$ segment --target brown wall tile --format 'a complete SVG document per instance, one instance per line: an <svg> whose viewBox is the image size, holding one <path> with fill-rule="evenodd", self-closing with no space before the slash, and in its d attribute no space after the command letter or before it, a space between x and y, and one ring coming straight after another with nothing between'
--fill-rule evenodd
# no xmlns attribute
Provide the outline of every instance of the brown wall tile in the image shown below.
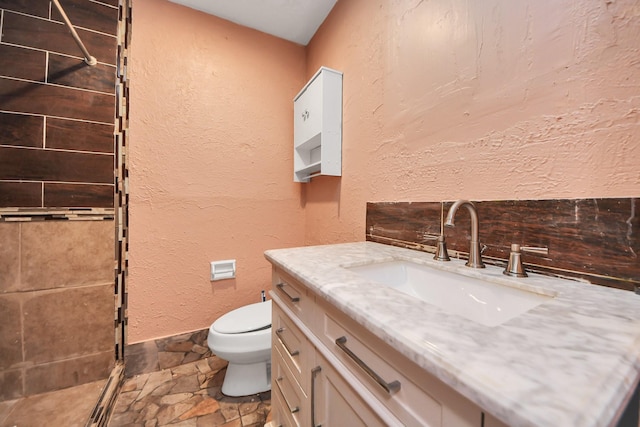
<svg viewBox="0 0 640 427"><path fill-rule="evenodd" d="M31 147L43 147L44 135L43 131L44 125L44 117L18 114L0 113L0 145L7 145Z"/></svg>
<svg viewBox="0 0 640 427"><path fill-rule="evenodd" d="M3 9L25 13L44 18L47 18L49 15L49 1L18 0L0 0L0 9Z"/></svg>
<svg viewBox="0 0 640 427"><path fill-rule="evenodd" d="M113 284L25 293L23 298L24 326L24 361L37 364L76 357L106 351L113 351L113 311L114 305Z"/></svg>
<svg viewBox="0 0 640 427"><path fill-rule="evenodd" d="M21 274L21 289L26 290L47 289L105 283L113 283L114 277L115 230L113 221L39 221L22 223ZM113 312L108 317L113 322ZM111 311L114 305L111 300ZM85 310L79 306L77 309Z"/></svg>
<svg viewBox="0 0 640 427"><path fill-rule="evenodd" d="M58 116L107 123L113 123L115 110L115 96L71 88L60 87L39 83L34 83L9 79L0 77L0 104L5 111Z"/></svg>
<svg viewBox="0 0 640 427"><path fill-rule="evenodd" d="M42 207L42 184L38 183L22 182L4 182L0 181L0 208L9 207Z"/></svg>
<svg viewBox="0 0 640 427"><path fill-rule="evenodd" d="M76 358L39 365L26 369L25 378L25 394L29 395L42 393L78 385L107 378L114 365L114 359L113 350L109 351Z"/></svg>
<svg viewBox="0 0 640 427"><path fill-rule="evenodd" d="M5 12L3 23L3 42L75 56L82 57L82 53L64 24L57 22L9 12ZM117 38L76 28L77 32L88 51L93 56L100 62L115 65L117 52Z"/></svg>
<svg viewBox="0 0 640 427"><path fill-rule="evenodd" d="M44 82L46 71L46 52L1 44L0 45L0 75L36 81Z"/></svg>
<svg viewBox="0 0 640 427"><path fill-rule="evenodd" d="M15 399L24 396L23 385L23 369L15 369L13 370L8 370L0 371L0 402L2 401Z"/></svg>
<svg viewBox="0 0 640 427"><path fill-rule="evenodd" d="M20 299L15 295L0 295L0 312L3 320L0 323L0 369L4 370L13 367L23 361L22 346L22 335L21 316Z"/></svg>
<svg viewBox="0 0 640 427"><path fill-rule="evenodd" d="M67 184L44 183L44 205L48 207L83 207L114 208L114 185Z"/></svg>
<svg viewBox="0 0 640 427"><path fill-rule="evenodd" d="M125 376L129 378L144 373L154 372L160 370L158 356L158 347L155 340L148 341L127 345L125 351Z"/></svg>
<svg viewBox="0 0 640 427"><path fill-rule="evenodd" d="M72 87L98 91L115 94L116 67L98 63L94 66L88 66L83 60L54 54L49 54L49 61L47 82Z"/></svg>
<svg viewBox="0 0 640 427"><path fill-rule="evenodd" d="M79 59L82 55L64 24L34 17L49 18L50 1L0 0L0 11L3 17L0 50L0 156L0 175L7 176L18 170L24 172L14 180L0 180L0 207L42 207L43 189L47 202L64 207L113 207L114 164L115 67L100 64L91 68ZM23 223L0 222L0 317L8 313L9 321L0 321L0 401L35 393L53 390L107 377L114 363L114 221L82 222L43 221ZM118 1L61 0L89 51L102 63L115 65L117 56L117 36ZM16 299L29 307L27 350L42 364L8 368L3 367L17 359L12 342L16 328L13 322L21 320L20 314L15 315ZM84 355L54 362L48 357L66 357L69 351ZM47 332L53 330L59 346L47 341ZM48 83L44 83L46 58L50 58ZM50 148L107 154L65 153ZM44 179L79 181L83 184L49 182ZM78 27L90 28L112 35L95 33ZM79 287L44 291L37 290L71 286ZM38 348L39 342L45 342L44 348ZM30 147L21 150L10 146Z"/></svg>
<svg viewBox="0 0 640 427"><path fill-rule="evenodd" d="M53 118L47 118L46 129L46 147L50 148L107 153L114 153L114 126L111 124L101 124Z"/></svg>
<svg viewBox="0 0 640 427"><path fill-rule="evenodd" d="M18 289L19 281L20 243L20 223L0 222L0 293L4 293Z"/></svg>
<svg viewBox="0 0 640 427"><path fill-rule="evenodd" d="M13 151L9 146L85 151L114 154L114 130L118 24L120 10L118 0L91 1L85 0L62 0L62 4L90 53L100 61L93 67L84 63L81 52L64 24L56 8L48 1L37 2L28 0L0 0L2 16L2 36L0 46L0 133L0 208L36 207L67 208L71 207L94 208L114 207L107 187L93 184L114 184L114 157L50 151ZM65 183L82 183L88 185L72 186ZM51 122L45 132L42 124ZM72 189L81 190L76 194L70 194ZM74 119L64 123L63 118Z"/></svg>
<svg viewBox="0 0 640 427"><path fill-rule="evenodd" d="M98 183L112 184L114 180L114 155L82 153L48 150L40 150L0 147L0 179L9 180L16 180L20 179L31 180Z"/></svg>
<svg viewBox="0 0 640 427"><path fill-rule="evenodd" d="M72 23L75 27L81 27L109 34L115 34L117 30L117 21L118 9L104 4L89 2L85 0L61 0L60 3ZM52 19L63 22L63 20L56 7L52 5Z"/></svg>

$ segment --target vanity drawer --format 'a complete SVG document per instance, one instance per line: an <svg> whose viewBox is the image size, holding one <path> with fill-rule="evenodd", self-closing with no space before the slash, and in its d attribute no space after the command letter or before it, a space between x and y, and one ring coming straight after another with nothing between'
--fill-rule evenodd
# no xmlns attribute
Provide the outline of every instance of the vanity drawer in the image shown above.
<svg viewBox="0 0 640 427"><path fill-rule="evenodd" d="M317 335L330 351L366 388L406 426L435 426L476 427L481 425L481 410L474 404L452 390L439 380L426 372L344 314L328 304L323 304L316 328Z"/></svg>
<svg viewBox="0 0 640 427"><path fill-rule="evenodd" d="M273 269L272 280L272 292L302 321L306 323L313 317L312 314L314 301L312 295L308 293L306 287L280 269Z"/></svg>
<svg viewBox="0 0 640 427"><path fill-rule="evenodd" d="M286 365L282 363L282 354L272 360L272 390L277 396L280 401L279 410L280 423L286 426L303 426L307 416L308 411L307 407L308 403L307 397L294 378L293 375ZM279 352L276 348L274 351Z"/></svg>
<svg viewBox="0 0 640 427"><path fill-rule="evenodd" d="M272 419L270 423L266 424L265 423L265 427L282 427L291 425L295 425L295 422L291 416L286 409L287 407L283 400L283 398L278 390L274 386L272 389L271 396L272 404L271 411L271 415Z"/></svg>
<svg viewBox="0 0 640 427"><path fill-rule="evenodd" d="M278 305L278 303L274 303L272 307L272 347L277 350L282 360L302 389L307 389L309 381L308 375L304 373L309 371L310 360L312 357L313 348L300 330L287 316Z"/></svg>

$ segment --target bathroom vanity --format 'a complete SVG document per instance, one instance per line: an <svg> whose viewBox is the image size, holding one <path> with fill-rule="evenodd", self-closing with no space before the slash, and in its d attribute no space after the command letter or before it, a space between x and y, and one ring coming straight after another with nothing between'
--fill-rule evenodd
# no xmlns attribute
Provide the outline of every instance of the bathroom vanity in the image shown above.
<svg viewBox="0 0 640 427"><path fill-rule="evenodd" d="M523 426L615 426L626 407L637 412L637 389L640 376L640 296L624 291L532 274L520 279L503 276L501 268L472 269L464 266L464 261L436 262L431 254L370 242L353 243L266 251L265 256L273 265L272 405L273 425L294 426L388 425L478 427ZM521 304L504 294L515 291L534 295L541 300L513 313L487 321L469 314L470 308L453 315L447 301L429 303L385 283L379 270L367 277L367 267L381 268L391 261L400 261L470 281L489 281L491 290L511 306ZM489 294L467 290L491 304ZM389 273L393 283L397 273ZM454 293L446 300L456 300Z"/></svg>

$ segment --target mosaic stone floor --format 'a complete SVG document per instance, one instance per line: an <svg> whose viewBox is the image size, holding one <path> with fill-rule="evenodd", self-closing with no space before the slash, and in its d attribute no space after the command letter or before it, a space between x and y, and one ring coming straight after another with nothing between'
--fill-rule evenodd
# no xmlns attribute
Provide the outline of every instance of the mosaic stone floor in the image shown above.
<svg viewBox="0 0 640 427"><path fill-rule="evenodd" d="M109 427L131 426L136 427L158 427L162 426L183 427L261 427L270 420L270 392L239 398L224 396L220 390L226 369L227 362L212 356L204 359L155 372L141 374L125 380L112 413Z"/></svg>

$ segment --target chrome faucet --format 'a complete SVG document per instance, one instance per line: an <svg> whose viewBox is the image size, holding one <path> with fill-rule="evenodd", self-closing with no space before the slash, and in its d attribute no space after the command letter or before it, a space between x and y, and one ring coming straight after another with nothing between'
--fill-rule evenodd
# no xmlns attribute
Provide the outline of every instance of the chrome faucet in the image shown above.
<svg viewBox="0 0 640 427"><path fill-rule="evenodd" d="M481 250L479 242L479 222L477 212L475 206L472 202L465 200L458 200L450 207L444 225L450 227L454 227L454 217L459 207L463 206L466 207L469 212L471 220L471 237L469 253L469 258L466 266L474 268L484 268L485 266L482 260L481 254Z"/></svg>

